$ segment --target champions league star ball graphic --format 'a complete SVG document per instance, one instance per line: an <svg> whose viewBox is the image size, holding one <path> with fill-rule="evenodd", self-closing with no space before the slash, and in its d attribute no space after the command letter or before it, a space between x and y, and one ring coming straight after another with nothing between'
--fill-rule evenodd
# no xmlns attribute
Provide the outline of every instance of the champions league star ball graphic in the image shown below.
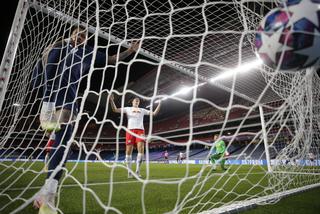
<svg viewBox="0 0 320 214"><path fill-rule="evenodd" d="M288 0L279 7L270 11L262 20L256 33L255 42L256 49L259 56L267 66L272 67L270 68L290 71L295 71L307 68L313 66L319 66L318 62L320 55L320 0Z"/></svg>

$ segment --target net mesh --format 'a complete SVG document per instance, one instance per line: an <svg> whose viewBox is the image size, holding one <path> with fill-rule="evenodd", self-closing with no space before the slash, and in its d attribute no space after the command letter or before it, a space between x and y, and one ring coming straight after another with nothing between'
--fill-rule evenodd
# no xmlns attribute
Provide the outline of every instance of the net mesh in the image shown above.
<svg viewBox="0 0 320 214"><path fill-rule="evenodd" d="M34 72L37 63L48 46L61 39L70 37L71 26L80 24L88 28L88 43L95 51L105 51L108 55L118 54L136 40L140 41L139 54L134 54L127 59L98 67L92 63L89 73L81 77L77 101L80 106L73 135L67 146L69 160L59 187L56 206L61 213L81 212L86 213L132 213L132 209L138 213L196 213L224 207L240 202L244 204L248 201L292 189L319 183L319 85L319 78L315 72L305 71L294 73L282 73L263 66L255 66L250 73L241 73L224 78L219 78L226 72L251 63L256 60L254 52L254 35L260 20L271 9L277 6L280 1L165 1L161 0L103 1L40 0L19 2L23 6L13 29L13 36L22 30L18 41L8 47L7 51L15 54L7 54L8 60L12 60L12 68L8 77L2 71L0 81L9 83L0 85L3 98L0 114L0 179L0 212L9 213L29 210L35 194L44 182L46 172L42 166L48 138L40 128L39 117L45 83L42 73ZM126 106L129 99L136 95L144 99L153 110L156 106L155 100L163 99L164 106L161 110L161 120L151 117L145 121L146 135L144 177L128 181L124 161L124 134L127 129L125 115L116 116L111 113L108 97L112 91L119 96L116 101L119 106ZM225 137L230 155L227 161L228 171L212 171L212 165L208 163L213 132ZM175 164L161 165L163 158L158 150L168 149L170 155L169 162ZM190 87L189 94L177 93L179 85ZM137 79L133 75L143 69L150 70ZM182 160L175 159L181 150L186 158ZM265 128L261 128L261 115L264 120ZM276 201L280 196L276 196L269 203ZM134 204L124 202L124 198ZM67 202L74 197L72 203Z"/></svg>

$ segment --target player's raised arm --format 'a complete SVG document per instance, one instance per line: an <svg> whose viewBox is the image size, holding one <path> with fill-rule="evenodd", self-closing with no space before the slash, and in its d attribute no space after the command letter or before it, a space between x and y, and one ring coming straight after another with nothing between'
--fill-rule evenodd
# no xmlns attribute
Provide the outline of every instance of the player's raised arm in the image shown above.
<svg viewBox="0 0 320 214"><path fill-rule="evenodd" d="M159 113L161 104L161 101L159 101L159 103L157 107L153 112L151 111L150 110L150 115L153 114L151 115L155 116Z"/></svg>
<svg viewBox="0 0 320 214"><path fill-rule="evenodd" d="M118 58L119 61L123 60L136 51L139 47L139 41L135 41L137 42L133 42L130 48L127 49L127 50L120 53L118 57L118 54L116 54L112 56L108 57L108 63L115 64Z"/></svg>
<svg viewBox="0 0 320 214"><path fill-rule="evenodd" d="M121 109L119 107L118 109L114 101L114 96L112 93L110 96L111 109L112 107L113 112L117 113L121 113Z"/></svg>

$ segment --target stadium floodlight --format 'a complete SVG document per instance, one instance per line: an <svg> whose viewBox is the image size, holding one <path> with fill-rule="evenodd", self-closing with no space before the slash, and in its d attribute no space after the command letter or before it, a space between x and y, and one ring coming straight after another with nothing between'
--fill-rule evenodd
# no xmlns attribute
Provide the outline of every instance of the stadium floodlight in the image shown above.
<svg viewBox="0 0 320 214"><path fill-rule="evenodd" d="M224 72L216 77L211 78L210 81L211 83L216 81L219 80L231 77L235 74L238 73L242 73L250 71L255 68L260 67L258 66L262 65L262 61L259 57L257 60L247 63L237 67L238 68L231 69Z"/></svg>
<svg viewBox="0 0 320 214"><path fill-rule="evenodd" d="M208 83L206 82L202 82L202 83L190 87L186 86L182 87L180 90L168 96L162 98L155 101L155 103L159 103L161 101L167 100L168 98L173 97L180 95L184 95L186 94L194 89L198 88ZM149 105L145 108L150 108L151 105Z"/></svg>
<svg viewBox="0 0 320 214"><path fill-rule="evenodd" d="M173 96L180 95L184 95L191 91L193 88L194 87L182 87L181 89L172 95Z"/></svg>
<svg viewBox="0 0 320 214"><path fill-rule="evenodd" d="M171 97L179 95L184 95L193 90L194 89L195 89L202 86L206 84L206 82L202 82L204 83L201 83L197 85L195 85L191 87L184 87L180 89L180 90L175 93L169 96Z"/></svg>

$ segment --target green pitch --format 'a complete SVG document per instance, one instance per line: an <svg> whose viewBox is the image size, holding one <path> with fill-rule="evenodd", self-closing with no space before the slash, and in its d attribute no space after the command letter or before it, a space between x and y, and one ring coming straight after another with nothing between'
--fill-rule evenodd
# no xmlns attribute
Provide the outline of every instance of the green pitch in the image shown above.
<svg viewBox="0 0 320 214"><path fill-rule="evenodd" d="M183 205L182 213L196 213L217 207L236 200L242 200L256 196L262 196L271 193L268 189L268 176L265 168L258 166L230 166L226 172L220 170L212 171L209 165L162 164L150 164L147 171L145 163L142 168L142 181L134 178L128 179L126 170L123 164L83 163L68 163L68 173L61 182L63 186L60 192L59 207L64 214L88 213L104 213L104 208L109 207L108 213L143 213L143 209L148 213L163 213L171 211L177 206ZM43 166L42 162L28 163L21 163L0 162L0 209L0 213L9 213L38 191L45 178L45 174L42 170ZM19 213L37 213L30 204Z"/></svg>

